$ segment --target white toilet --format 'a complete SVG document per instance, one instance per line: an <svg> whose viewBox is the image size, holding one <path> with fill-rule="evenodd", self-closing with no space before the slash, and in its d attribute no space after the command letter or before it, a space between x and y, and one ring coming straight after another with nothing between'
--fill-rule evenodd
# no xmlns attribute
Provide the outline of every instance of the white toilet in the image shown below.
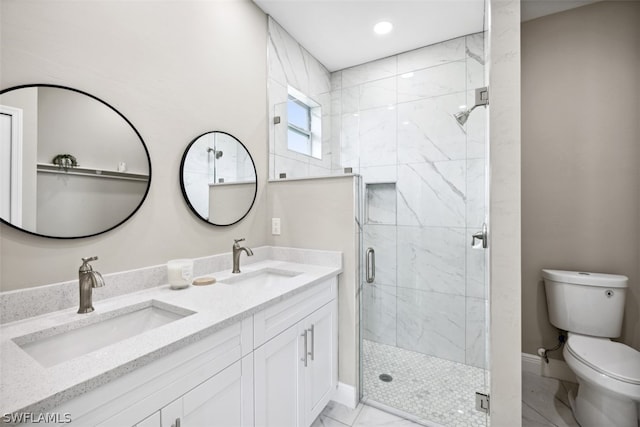
<svg viewBox="0 0 640 427"><path fill-rule="evenodd" d="M566 362L576 375L579 383L577 397L569 396L574 415L581 427L638 427L640 422L640 352L628 346L609 340L620 335L621 331L628 278L624 276L605 274L552 270L543 270L543 274L550 321L556 327L569 333L563 352Z"/></svg>

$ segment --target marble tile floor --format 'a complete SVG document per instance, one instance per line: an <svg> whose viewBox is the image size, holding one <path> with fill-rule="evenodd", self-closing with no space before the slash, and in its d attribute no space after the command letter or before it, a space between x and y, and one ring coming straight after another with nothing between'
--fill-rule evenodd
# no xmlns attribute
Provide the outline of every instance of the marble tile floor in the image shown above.
<svg viewBox="0 0 640 427"><path fill-rule="evenodd" d="M577 384L552 378L543 377L537 374L528 372L523 372L522 379L522 427L580 427L575 420L569 405L568 392L573 389L574 396L577 391Z"/></svg>
<svg viewBox="0 0 640 427"><path fill-rule="evenodd" d="M328 405L314 422L311 427L372 427L376 426L395 427L400 427L421 426L409 420L408 420L381 410L371 406L360 403L354 410L340 404L330 401Z"/></svg>

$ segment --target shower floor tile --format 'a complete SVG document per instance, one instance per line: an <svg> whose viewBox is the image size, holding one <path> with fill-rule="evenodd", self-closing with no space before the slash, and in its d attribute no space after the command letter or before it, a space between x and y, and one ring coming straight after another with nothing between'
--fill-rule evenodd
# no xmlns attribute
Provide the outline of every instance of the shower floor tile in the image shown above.
<svg viewBox="0 0 640 427"><path fill-rule="evenodd" d="M486 370L482 369L375 342L363 340L363 386L364 398L394 408L412 415L428 425L435 423L449 427L488 426L487 415L475 409L475 392L487 392ZM390 374L394 380L386 383L378 378L382 374Z"/></svg>

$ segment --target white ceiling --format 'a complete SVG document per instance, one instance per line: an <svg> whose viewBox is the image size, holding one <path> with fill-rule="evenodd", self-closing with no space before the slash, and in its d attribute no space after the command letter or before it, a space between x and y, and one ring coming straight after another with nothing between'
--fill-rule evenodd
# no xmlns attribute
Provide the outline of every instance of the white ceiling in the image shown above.
<svg viewBox="0 0 640 427"><path fill-rule="evenodd" d="M471 33L483 31L484 0L288 0L253 0L261 9L270 15L316 58L331 71L334 71ZM378 36L372 31L374 24L383 20L392 22L394 26L392 33L385 36Z"/></svg>
<svg viewBox="0 0 640 427"><path fill-rule="evenodd" d="M484 31L485 0L253 0L263 11L271 16L317 59L331 71L335 71L428 45L464 35ZM590 3L598 0L522 0L522 20L527 20ZM373 25L382 20L391 21L394 26L393 32L385 36L375 35L372 30Z"/></svg>

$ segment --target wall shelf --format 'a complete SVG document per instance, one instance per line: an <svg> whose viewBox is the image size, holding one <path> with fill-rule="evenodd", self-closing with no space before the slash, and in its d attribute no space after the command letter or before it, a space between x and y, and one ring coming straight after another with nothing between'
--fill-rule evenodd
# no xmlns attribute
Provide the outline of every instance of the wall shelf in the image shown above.
<svg viewBox="0 0 640 427"><path fill-rule="evenodd" d="M76 167L64 169L56 165L43 163L37 163L37 172L41 173L60 174L72 176L84 176L97 178L118 179L122 180L141 181L145 182L149 180L149 176L144 174L138 174L126 172L120 172L108 170L95 169Z"/></svg>

